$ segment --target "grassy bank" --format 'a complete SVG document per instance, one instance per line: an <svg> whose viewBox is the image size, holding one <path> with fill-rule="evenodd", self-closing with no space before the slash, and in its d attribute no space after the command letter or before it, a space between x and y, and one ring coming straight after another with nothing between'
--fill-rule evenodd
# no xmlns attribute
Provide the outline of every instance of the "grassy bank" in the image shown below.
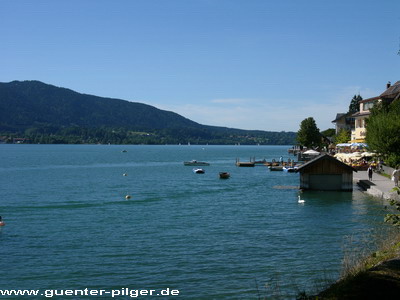
<svg viewBox="0 0 400 300"><path fill-rule="evenodd" d="M400 231L398 226L391 226L389 231L384 230L373 238L368 240L364 245L356 247L348 247L344 252L343 266L341 277L339 280L325 289L316 296L308 297L304 295L298 299L387 299L398 298L400 294ZM380 175L390 178L390 174L381 173ZM397 206L395 210L400 210Z"/></svg>
<svg viewBox="0 0 400 300"><path fill-rule="evenodd" d="M400 294L400 230L394 226L378 233L368 235L368 237L362 241L350 238L345 242L344 249L344 255L342 265L342 271L339 279L334 283L332 278L324 278L322 273L320 280L314 283L314 287L310 290L299 292L294 299L299 300L320 300L375 299L379 300L384 299L397 299ZM260 289L257 282L258 299L263 300L272 299L276 300L289 299L281 294L279 280L275 280L270 284L265 284L265 290ZM299 291L303 290L298 286Z"/></svg>
<svg viewBox="0 0 400 300"><path fill-rule="evenodd" d="M367 255L364 253L369 249L354 249L353 253L346 253L344 258L342 278L320 293L316 296L299 295L298 299L391 299L400 295L400 231L394 228L388 235L380 237L376 251Z"/></svg>

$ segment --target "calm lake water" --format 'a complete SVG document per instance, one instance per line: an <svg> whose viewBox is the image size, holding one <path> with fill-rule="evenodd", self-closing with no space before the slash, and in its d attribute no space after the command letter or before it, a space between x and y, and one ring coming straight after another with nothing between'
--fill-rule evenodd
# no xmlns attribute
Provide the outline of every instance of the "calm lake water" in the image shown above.
<svg viewBox="0 0 400 300"><path fill-rule="evenodd" d="M286 153L289 146L105 146L87 145L0 145L0 214L7 223L0 231L0 265L2 272L0 289L156 289L178 289L181 299L256 299L265 295L264 286L274 281L278 282L280 293L284 298L293 299L297 292L312 287L324 278L336 279L340 272L344 241L350 236L361 240L382 226L384 211L382 202L367 196L356 190L352 193L328 192L305 192L301 196L306 202L297 204L298 190L284 187L299 185L299 174L271 172L265 167L241 168L235 167L235 160L247 161L252 157L263 159L294 158ZM210 162L205 174L196 174L182 162L193 159ZM217 176L220 171L231 172L231 179L222 180ZM124 200L127 194L133 197L129 200ZM156 297L167 300L173 297Z"/></svg>

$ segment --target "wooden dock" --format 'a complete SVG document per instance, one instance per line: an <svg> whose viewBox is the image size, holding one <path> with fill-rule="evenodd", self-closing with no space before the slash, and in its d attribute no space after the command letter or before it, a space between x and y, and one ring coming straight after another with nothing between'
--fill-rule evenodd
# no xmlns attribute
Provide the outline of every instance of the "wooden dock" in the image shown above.
<svg viewBox="0 0 400 300"><path fill-rule="evenodd" d="M245 162L240 162L239 158L236 158L236 166L241 167L254 167L255 165L255 159L254 161L251 157L250 160L251 161Z"/></svg>
<svg viewBox="0 0 400 300"><path fill-rule="evenodd" d="M289 159L288 161L284 161L280 162L273 159L271 161L263 160L258 160L258 161L253 158L250 158L250 161L242 162L237 158L236 161L236 166L241 167L251 167L258 166L277 167L281 167L281 168L285 166L289 167L293 167L299 164L300 163L293 161L295 160Z"/></svg>
<svg viewBox="0 0 400 300"><path fill-rule="evenodd" d="M255 166L255 162L241 162L237 161L236 164L236 166L241 167L253 167Z"/></svg>

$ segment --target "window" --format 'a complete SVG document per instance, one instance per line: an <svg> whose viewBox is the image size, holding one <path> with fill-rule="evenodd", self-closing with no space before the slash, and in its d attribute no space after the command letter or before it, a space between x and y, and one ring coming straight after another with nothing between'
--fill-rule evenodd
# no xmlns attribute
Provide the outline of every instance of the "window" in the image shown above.
<svg viewBox="0 0 400 300"><path fill-rule="evenodd" d="M374 106L374 102L372 101L368 102L363 103L363 111L368 111Z"/></svg>

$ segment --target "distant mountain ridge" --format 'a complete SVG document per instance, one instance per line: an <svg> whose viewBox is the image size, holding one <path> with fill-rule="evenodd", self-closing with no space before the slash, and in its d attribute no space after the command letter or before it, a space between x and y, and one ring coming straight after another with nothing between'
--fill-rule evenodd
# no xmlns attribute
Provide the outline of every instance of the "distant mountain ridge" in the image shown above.
<svg viewBox="0 0 400 300"><path fill-rule="evenodd" d="M162 110L146 104L118 99L101 97L79 93L66 88L62 88L36 81L13 81L8 83L0 83L0 135L6 135L23 136L32 142L55 143L148 143L152 144L165 143L187 143L185 142L220 144L242 143L247 144L294 144L295 132L281 132L253 131L212 126L202 125L173 112Z"/></svg>
<svg viewBox="0 0 400 300"><path fill-rule="evenodd" d="M49 123L60 126L69 126L74 125L90 127L107 126L133 127L146 129L153 128L159 129L163 128L187 126L194 127L199 127L200 125L173 112L165 111L161 110L149 105L117 99L100 97L78 93L69 89L57 87L37 81L14 81L9 83L0 83L0 108L2 112L0 116L0 120L9 124L31 126L34 122L45 123ZM12 107L4 107L8 100Z"/></svg>

